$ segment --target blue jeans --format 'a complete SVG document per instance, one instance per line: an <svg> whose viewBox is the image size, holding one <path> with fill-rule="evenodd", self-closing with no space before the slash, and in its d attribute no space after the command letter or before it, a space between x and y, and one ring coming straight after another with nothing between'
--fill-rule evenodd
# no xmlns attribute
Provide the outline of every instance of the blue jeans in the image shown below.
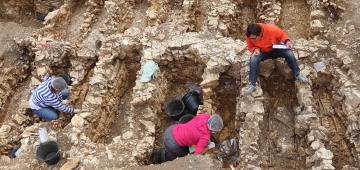
<svg viewBox="0 0 360 170"><path fill-rule="evenodd" d="M59 115L59 112L55 109L52 107L45 107L38 110L32 109L33 114L34 113L41 118L47 121L55 120L58 119ZM66 89L60 92L62 93L60 94L63 100L68 99L69 97L69 91L70 90Z"/></svg>
<svg viewBox="0 0 360 170"><path fill-rule="evenodd" d="M299 68L295 57L291 49L277 49L277 50L273 50L269 53L262 53L262 51L259 55L253 56L251 56L250 61L250 66L249 81L252 85L256 86L256 82L259 74L260 66L260 62L269 59L275 59L280 57L285 58L286 61L288 65L292 71L293 75L296 76L300 73L300 69Z"/></svg>

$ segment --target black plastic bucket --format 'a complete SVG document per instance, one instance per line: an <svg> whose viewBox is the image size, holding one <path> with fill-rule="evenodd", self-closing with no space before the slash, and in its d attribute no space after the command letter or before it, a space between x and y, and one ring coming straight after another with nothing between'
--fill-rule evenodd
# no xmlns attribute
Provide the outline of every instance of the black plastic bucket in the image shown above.
<svg viewBox="0 0 360 170"><path fill-rule="evenodd" d="M195 116L191 114L186 114L184 115L180 118L178 122L182 124L186 123L193 119Z"/></svg>
<svg viewBox="0 0 360 170"><path fill-rule="evenodd" d="M192 91L188 93L183 96L182 100L183 102L186 107L186 108L190 114L196 115L196 114L198 110L199 105L201 104L200 100L199 95L197 92L193 91Z"/></svg>
<svg viewBox="0 0 360 170"><path fill-rule="evenodd" d="M60 159L60 155L58 143L55 141L47 141L49 142L41 143L39 146L36 152L36 155L39 160L44 161L49 165L53 165L57 163Z"/></svg>
<svg viewBox="0 0 360 170"><path fill-rule="evenodd" d="M168 115L174 119L177 120L182 116L183 116L183 114L185 107L184 103L180 100L173 100L168 103L167 104L165 110L165 111L167 114Z"/></svg>

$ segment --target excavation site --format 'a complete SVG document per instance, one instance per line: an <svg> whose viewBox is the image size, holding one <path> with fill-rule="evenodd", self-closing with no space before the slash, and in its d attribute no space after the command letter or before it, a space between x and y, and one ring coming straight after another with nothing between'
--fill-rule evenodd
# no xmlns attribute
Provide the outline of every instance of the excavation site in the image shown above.
<svg viewBox="0 0 360 170"><path fill-rule="evenodd" d="M360 0L354 0L46 0L1 0L0 8L0 169L9 170L37 169L68 170L106 169L157 170L177 169L288 170L360 170Z"/></svg>

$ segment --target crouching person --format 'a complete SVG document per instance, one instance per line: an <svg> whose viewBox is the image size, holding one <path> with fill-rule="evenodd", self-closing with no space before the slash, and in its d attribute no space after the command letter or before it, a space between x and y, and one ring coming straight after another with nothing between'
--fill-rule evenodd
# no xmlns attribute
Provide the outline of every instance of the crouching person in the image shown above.
<svg viewBox="0 0 360 170"><path fill-rule="evenodd" d="M65 80L61 77L50 77L36 87L33 91L29 101L29 105L33 113L42 118L48 121L54 120L58 119L59 115L59 111L63 112L72 113L77 113L81 110L68 107L61 102L69 97L69 92L67 84Z"/></svg>
<svg viewBox="0 0 360 170"><path fill-rule="evenodd" d="M184 124L179 124L173 125L167 128L164 135L165 155L165 161L169 161L173 160L178 157L182 157L186 156L189 152L189 146L196 145L195 155L199 155L204 153L210 141L211 133L220 132L223 127L223 120L219 115L215 114L211 116L207 113L203 113L198 115L188 122Z"/></svg>

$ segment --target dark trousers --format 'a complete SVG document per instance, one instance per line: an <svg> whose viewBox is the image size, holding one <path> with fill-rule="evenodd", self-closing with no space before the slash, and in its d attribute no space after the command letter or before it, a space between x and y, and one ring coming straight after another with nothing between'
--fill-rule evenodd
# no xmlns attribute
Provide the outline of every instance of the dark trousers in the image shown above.
<svg viewBox="0 0 360 170"><path fill-rule="evenodd" d="M188 147L183 147L178 145L175 140L172 132L174 127L177 125L173 125L169 127L165 131L163 140L165 147L166 150L165 155L166 161L170 161L175 159L178 157L182 157L186 156L189 152L189 151Z"/></svg>
<svg viewBox="0 0 360 170"><path fill-rule="evenodd" d="M251 56L250 61L250 66L249 81L252 85L256 86L256 82L259 74L260 68L260 62L269 59L275 59L280 57L285 58L286 61L288 65L292 71L295 77L296 76L300 73L300 69L299 68L295 57L291 49L277 49L272 51L268 53L262 53L262 51L259 55L253 56Z"/></svg>

